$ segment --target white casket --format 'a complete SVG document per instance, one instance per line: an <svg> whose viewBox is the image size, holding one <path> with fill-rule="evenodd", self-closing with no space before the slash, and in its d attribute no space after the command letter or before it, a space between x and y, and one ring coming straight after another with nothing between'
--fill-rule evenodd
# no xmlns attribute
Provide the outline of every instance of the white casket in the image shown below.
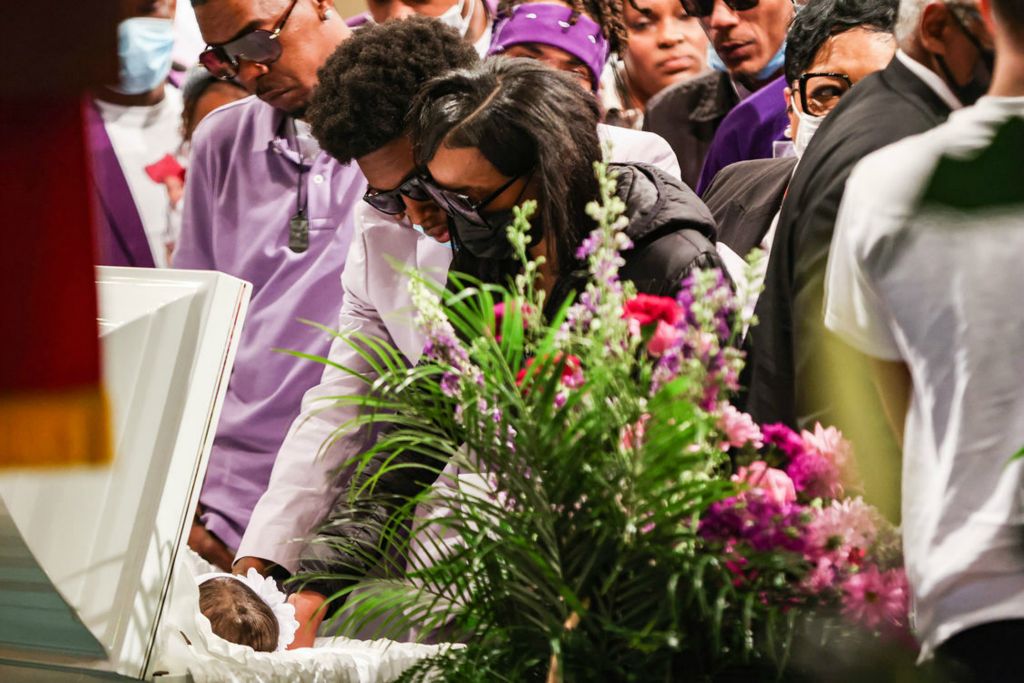
<svg viewBox="0 0 1024 683"><path fill-rule="evenodd" d="M441 646L331 638L317 639L318 648L276 653L258 653L216 638L199 612L195 576L209 569L186 547L188 535L251 290L249 283L215 272L100 267L97 272L105 386L111 398L115 457L110 467L0 474L0 683L105 680L280 682L323 681L361 683L392 680L417 660L437 653Z"/></svg>
<svg viewBox="0 0 1024 683"><path fill-rule="evenodd" d="M250 284L219 273L99 267L97 271L104 377L112 408L115 460L109 467L6 473L0 476L0 680L90 679L89 672L106 671L137 679L150 675L158 629L176 557L184 549L251 290Z"/></svg>

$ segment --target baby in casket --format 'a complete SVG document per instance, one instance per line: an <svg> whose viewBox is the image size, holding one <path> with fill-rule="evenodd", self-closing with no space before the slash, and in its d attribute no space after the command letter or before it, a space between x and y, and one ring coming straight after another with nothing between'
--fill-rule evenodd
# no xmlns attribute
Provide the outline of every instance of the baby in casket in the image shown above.
<svg viewBox="0 0 1024 683"><path fill-rule="evenodd" d="M287 603L285 595L278 588L274 579L262 576L251 568L247 575L220 573L209 573L198 576L200 612L207 618L215 635L233 643L247 646L258 652L273 652L286 649L293 639L298 626L294 607Z"/></svg>

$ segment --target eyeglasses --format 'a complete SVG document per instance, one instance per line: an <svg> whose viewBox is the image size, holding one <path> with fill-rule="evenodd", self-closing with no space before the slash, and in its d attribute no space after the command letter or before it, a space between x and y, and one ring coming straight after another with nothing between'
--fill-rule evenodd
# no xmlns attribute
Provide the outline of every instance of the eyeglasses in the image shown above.
<svg viewBox="0 0 1024 683"><path fill-rule="evenodd" d="M803 73L799 79L799 91L801 105L805 113L814 116L826 116L838 103L840 98L853 87L852 81L846 73Z"/></svg>
<svg viewBox="0 0 1024 683"><path fill-rule="evenodd" d="M363 196L363 200L379 211L391 215L397 215L405 212L406 208L402 197L405 196L414 201L421 202L430 200L431 196L425 188L423 182L415 168L411 173L404 178L396 188L389 190L378 190L370 187Z"/></svg>
<svg viewBox="0 0 1024 683"><path fill-rule="evenodd" d="M701 18L710 16L713 12L715 0L680 0L681 5L688 15ZM759 0L723 0L728 7L734 11L743 11L753 9L759 4Z"/></svg>
<svg viewBox="0 0 1024 683"><path fill-rule="evenodd" d="M456 214L467 222L479 227L494 229L482 213L486 208L490 204L513 185L517 181L522 178L522 174L512 177L482 200L474 203L467 195L439 187L426 170L422 178L422 186L434 201L447 210L451 214Z"/></svg>
<svg viewBox="0 0 1024 683"><path fill-rule="evenodd" d="M235 39L220 45L208 45L199 57L200 63L215 77L225 80L235 78L238 74L240 58L267 66L280 58L283 50L278 38L298 0L292 0L286 12L271 30L254 29Z"/></svg>

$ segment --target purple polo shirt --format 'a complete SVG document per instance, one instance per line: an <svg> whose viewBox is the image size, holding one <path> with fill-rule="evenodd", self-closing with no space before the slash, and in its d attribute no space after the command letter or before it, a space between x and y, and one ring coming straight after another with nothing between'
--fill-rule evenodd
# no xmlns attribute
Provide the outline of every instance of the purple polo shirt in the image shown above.
<svg viewBox="0 0 1024 683"><path fill-rule="evenodd" d="M731 110L721 123L714 136L703 165L696 191L700 196L710 184L717 172L729 164L745 160L773 158L773 142L787 139L784 134L789 122L786 112L784 90L787 85L784 76L780 76L744 99Z"/></svg>
<svg viewBox="0 0 1024 683"><path fill-rule="evenodd" d="M253 283L253 292L217 431L200 500L205 509L204 524L231 548L236 549L256 503L267 486L274 461L292 420L298 415L303 392L319 383L324 366L276 351L283 348L326 357L331 342L326 334L300 322L301 318L334 327L342 300L340 278L354 226L354 212L365 190L365 180L355 164L341 165L322 151L301 174L309 219L309 247L299 254L288 247L289 221L296 212L300 177L300 158L287 115L252 96L220 108L205 118L194 134L187 180L182 232L173 260L175 268L218 270Z"/></svg>

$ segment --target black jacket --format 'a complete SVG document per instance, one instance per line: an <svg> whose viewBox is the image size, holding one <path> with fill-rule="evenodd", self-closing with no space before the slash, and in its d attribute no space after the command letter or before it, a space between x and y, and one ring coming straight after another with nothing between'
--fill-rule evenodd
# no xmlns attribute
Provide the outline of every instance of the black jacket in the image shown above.
<svg viewBox="0 0 1024 683"><path fill-rule="evenodd" d="M715 247L716 233L714 220L710 212L690 188L658 168L646 163L614 164L608 165L617 175L617 195L624 201L629 222L625 232L633 243L633 248L622 253L625 263L620 272L620 278L634 282L639 292L657 295L675 295L682 280L694 268L720 267L720 262ZM583 269L571 272L559 278L549 297L552 306L558 306L569 292L582 290L590 275Z"/></svg>
<svg viewBox="0 0 1024 683"><path fill-rule="evenodd" d="M831 410L836 390L820 377L821 341L827 337L823 322L824 272L839 207L846 181L856 163L868 154L901 139L933 128L947 118L951 109L934 91L896 58L885 69L862 80L842 100L817 131L795 171L783 205L767 269L765 287L755 310L760 323L748 334L749 351L745 385L750 388L744 407L761 423L781 421L794 426L835 420ZM874 396L873 386L863 393Z"/></svg>
<svg viewBox="0 0 1024 683"><path fill-rule="evenodd" d="M630 222L625 232L635 245L622 253L626 262L619 272L622 279L633 281L639 292L658 295L673 295L681 282L693 268L723 267L714 248L715 228L710 212L689 188L657 168L647 164L611 164L618 175L617 195L624 200ZM349 492L343 492L314 542L309 545L300 562L300 573L342 573L352 575L368 574L373 568L372 558L379 543L375 527L387 518L389 506L369 504L354 515L349 505ZM374 494L382 501L395 502L415 495L434 482L425 480L423 467L411 467L392 471L377 483ZM560 276L552 290L549 305L556 307L570 292L580 290L589 279L586 270L579 270ZM304 588L330 595L344 587L349 581L317 581L304 583ZM363 551L344 553L332 550L323 541L332 536ZM349 489L362 483L378 467L370 466L349 484ZM366 520L365 524L334 524L335 520L349 519L354 516ZM401 456L404 463L427 464L410 454ZM458 271L458 260L452 264L452 271Z"/></svg>
<svg viewBox="0 0 1024 683"><path fill-rule="evenodd" d="M714 217L718 228L718 241L725 244L741 257L746 257L751 250L761 244L770 227L773 218L780 208L797 161L795 157L770 159L760 159L736 162L725 167L716 174L710 185L704 192L702 198Z"/></svg>

